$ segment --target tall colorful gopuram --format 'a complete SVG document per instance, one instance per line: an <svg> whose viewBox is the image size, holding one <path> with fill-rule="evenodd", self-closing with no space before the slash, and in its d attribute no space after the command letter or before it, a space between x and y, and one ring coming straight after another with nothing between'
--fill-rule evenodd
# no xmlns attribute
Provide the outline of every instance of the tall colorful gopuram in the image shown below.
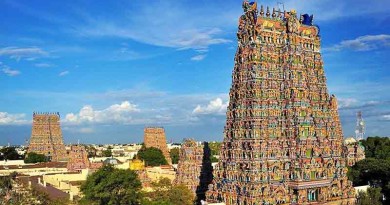
<svg viewBox="0 0 390 205"><path fill-rule="evenodd" d="M170 165L172 163L167 145L164 128L160 127L146 127L144 130L144 143L146 148L153 147L160 149L165 157L165 158Z"/></svg>
<svg viewBox="0 0 390 205"><path fill-rule="evenodd" d="M60 117L59 113L37 113L33 112L33 119L32 132L28 148L27 153L33 152L47 156L49 160L54 161L64 161L68 159L65 147L63 141L61 128L60 123Z"/></svg>
<svg viewBox="0 0 390 205"><path fill-rule="evenodd" d="M179 160L177 169L176 176L173 182L175 184L181 184L186 186L190 190L197 196L197 201L204 200L205 198L205 192L207 191L208 187L212 180L212 169L210 157L210 149L207 142L199 143L192 139L185 139L181 146L179 154Z"/></svg>
<svg viewBox="0 0 390 205"><path fill-rule="evenodd" d="M245 205L280 204L354 204L354 190L351 183L347 178L346 160L343 153L343 136L338 114L336 97L328 93L321 54L319 28L312 24L313 17L306 14L300 16L293 10L289 12L261 7L259 13L256 3L243 2L244 14L240 17L237 35L238 39L238 47L235 58L235 63L223 142L218 163L214 170L214 178L207 194L207 202L224 202L228 205L235 204Z"/></svg>

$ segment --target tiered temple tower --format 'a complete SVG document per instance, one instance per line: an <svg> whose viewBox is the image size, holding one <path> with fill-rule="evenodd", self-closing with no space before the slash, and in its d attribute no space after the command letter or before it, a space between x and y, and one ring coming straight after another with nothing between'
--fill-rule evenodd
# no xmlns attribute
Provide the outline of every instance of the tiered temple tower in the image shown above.
<svg viewBox="0 0 390 205"><path fill-rule="evenodd" d="M148 127L144 129L144 143L146 148L153 147L160 149L165 157L169 164L173 164L172 163L166 141L165 132L164 128L160 127Z"/></svg>
<svg viewBox="0 0 390 205"><path fill-rule="evenodd" d="M33 112L33 121L32 132L28 148L28 152L34 152L39 154L43 154L48 157L52 161L63 161L68 159L67 155L63 141L61 129L60 124L60 117L59 113L37 113Z"/></svg>
<svg viewBox="0 0 390 205"><path fill-rule="evenodd" d="M67 169L70 171L80 171L83 169L89 168L90 163L88 158L88 154L86 151L84 146L80 145L72 145L71 148L69 155L69 161L68 159Z"/></svg>
<svg viewBox="0 0 390 205"><path fill-rule="evenodd" d="M179 159L177 171L175 179L173 183L176 184L183 184L197 196L198 201L205 199L205 192L207 191L208 187L212 180L212 168L210 158L210 150L207 142L201 143L196 142L192 139L185 139L181 147L179 155Z"/></svg>
<svg viewBox="0 0 390 205"><path fill-rule="evenodd" d="M351 204L355 202L352 184L347 178L346 160L343 153L343 136L338 114L336 97L328 93L321 54L319 28L312 24L313 16L305 15L298 16L294 10L289 12L261 7L259 13L256 3L243 2L244 13L239 20L238 34L238 47L235 58L235 63L223 142L220 153L220 159L214 171L213 184L208 187L207 198L208 202L224 202L228 205L235 204L245 205L276 204Z"/></svg>

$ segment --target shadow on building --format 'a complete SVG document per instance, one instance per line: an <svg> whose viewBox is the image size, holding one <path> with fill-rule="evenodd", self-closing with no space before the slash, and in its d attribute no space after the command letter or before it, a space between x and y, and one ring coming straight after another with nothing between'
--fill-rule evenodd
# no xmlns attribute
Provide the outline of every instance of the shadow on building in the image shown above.
<svg viewBox="0 0 390 205"><path fill-rule="evenodd" d="M199 185L196 190L196 204L201 204L201 200L205 200L206 199L205 195L207 190L208 190L208 185L212 182L213 176L213 168L211 162L210 155L211 157L211 151L209 147L208 142L204 142L203 149L203 153L202 166L199 178L200 182Z"/></svg>

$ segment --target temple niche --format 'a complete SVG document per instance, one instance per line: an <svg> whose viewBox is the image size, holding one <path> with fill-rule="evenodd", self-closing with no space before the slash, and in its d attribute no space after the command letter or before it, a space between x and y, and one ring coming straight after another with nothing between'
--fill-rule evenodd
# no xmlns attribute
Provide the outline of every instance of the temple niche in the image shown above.
<svg viewBox="0 0 390 205"><path fill-rule="evenodd" d="M192 191L197 198L196 200L200 203L200 200L205 200L205 192L207 191L208 187L212 180L212 168L210 158L210 154L211 152L207 142L199 143L191 139L185 139L181 147L179 155L179 160L175 180L172 182L175 184L181 184L186 185L188 189Z"/></svg>
<svg viewBox="0 0 390 205"><path fill-rule="evenodd" d="M27 151L27 155L32 152L45 155L49 161L66 161L68 158L63 140L61 128L60 123L60 117L59 113L37 113L33 112L33 119L32 132Z"/></svg>
<svg viewBox="0 0 390 205"><path fill-rule="evenodd" d="M160 127L146 127L144 130L144 144L146 148L153 147L160 149L165 157L165 158L169 164L172 164L172 160L171 160L169 151L167 145L166 139L165 132L164 128Z"/></svg>
<svg viewBox="0 0 390 205"><path fill-rule="evenodd" d="M259 11L256 2L243 1L244 14L239 18L237 37L238 44L233 71L229 105L227 110L223 141L218 162L213 173L214 178L206 195L207 202L247 205L284 204L355 204L355 192L347 176L347 162L343 145L343 135L339 118L336 97L328 92L320 49L319 27L313 24L313 16L297 14L295 10L287 11L261 6Z"/></svg>

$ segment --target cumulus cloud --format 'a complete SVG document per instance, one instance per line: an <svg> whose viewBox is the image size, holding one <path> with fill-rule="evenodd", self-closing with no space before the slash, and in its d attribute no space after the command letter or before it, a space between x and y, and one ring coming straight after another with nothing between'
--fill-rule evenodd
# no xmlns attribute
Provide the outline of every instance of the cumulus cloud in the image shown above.
<svg viewBox="0 0 390 205"><path fill-rule="evenodd" d="M8 67L4 67L2 70L3 73L7 75L12 77L15 76L19 75L22 73L18 70L14 70Z"/></svg>
<svg viewBox="0 0 390 205"><path fill-rule="evenodd" d="M125 101L120 104L116 104L112 105L105 109L101 110L95 110L91 105L85 105L77 114L71 113L66 114L65 118L65 122L73 124L90 123L100 123L104 124L117 123L122 123L126 124L132 122L132 117L130 114L141 111L136 106L127 101Z"/></svg>
<svg viewBox="0 0 390 205"><path fill-rule="evenodd" d="M203 60L206 56L207 55L198 55L194 56L190 59L193 61L199 61Z"/></svg>
<svg viewBox="0 0 390 205"><path fill-rule="evenodd" d="M215 100L211 100L208 105L204 106L200 105L197 105L195 109L191 112L195 115L207 115L211 114L222 115L226 113L227 105L228 107L228 102L225 102L225 104L221 98L216 98Z"/></svg>
<svg viewBox="0 0 390 205"><path fill-rule="evenodd" d="M390 47L390 35L385 34L381 34L379 35L367 35L358 37L354 39L341 41L341 42L337 44L327 48L324 48L325 51L339 51L343 50L364 51L369 51L377 49L383 47Z"/></svg>
<svg viewBox="0 0 390 205"><path fill-rule="evenodd" d="M60 72L59 75L60 77L68 75L70 72L68 71L62 71L64 72Z"/></svg>
<svg viewBox="0 0 390 205"><path fill-rule="evenodd" d="M20 124L24 124L28 122L29 121L25 120L25 114L12 114L5 112L0 112L0 125L11 125Z"/></svg>

